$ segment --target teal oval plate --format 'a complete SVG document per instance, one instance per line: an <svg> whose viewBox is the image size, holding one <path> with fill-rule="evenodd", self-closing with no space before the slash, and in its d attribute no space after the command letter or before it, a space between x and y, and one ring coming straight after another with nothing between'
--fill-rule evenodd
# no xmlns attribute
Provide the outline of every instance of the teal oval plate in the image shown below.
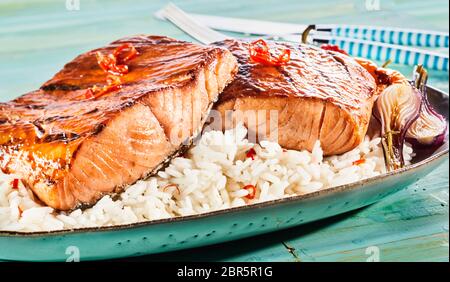
<svg viewBox="0 0 450 282"><path fill-rule="evenodd" d="M413 164L405 168L383 175L346 185L336 187L305 195L287 198L246 206L191 216L166 219L119 226L92 228L46 232L23 233L11 232L0 232L0 260L44 261L89 260L107 259L159 253L196 247L219 243L243 238L287 228L326 218L360 208L372 204L420 179L442 163L448 156L448 133L445 143L435 151L418 151ZM440 113L448 119L449 103L448 94L430 87L428 93L430 101Z"/></svg>

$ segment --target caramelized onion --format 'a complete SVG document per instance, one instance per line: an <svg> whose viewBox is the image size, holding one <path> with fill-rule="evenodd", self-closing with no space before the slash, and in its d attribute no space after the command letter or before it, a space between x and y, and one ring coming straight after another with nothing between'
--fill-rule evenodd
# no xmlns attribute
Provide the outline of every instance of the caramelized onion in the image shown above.
<svg viewBox="0 0 450 282"><path fill-rule="evenodd" d="M422 110L419 117L411 126L407 132L406 137L415 143L414 145L425 146L440 146L444 142L447 129L447 124L444 118L440 115L433 111L423 103Z"/></svg>
<svg viewBox="0 0 450 282"><path fill-rule="evenodd" d="M376 102L374 110L374 115L378 118L381 123L382 144L384 152L387 171L395 170L404 166L403 149L405 139L405 135L413 122L419 117L422 101L422 95L416 88L410 85L400 84L395 84L386 88L381 94Z"/></svg>
<svg viewBox="0 0 450 282"><path fill-rule="evenodd" d="M439 114L433 109L428 100L426 89L427 77L428 77L427 72L422 66L418 66L415 70L415 75L414 80L415 86L419 89L422 96L422 103L419 118L411 125L406 134L407 139L416 146L440 146L444 141L447 130L447 123L444 117Z"/></svg>

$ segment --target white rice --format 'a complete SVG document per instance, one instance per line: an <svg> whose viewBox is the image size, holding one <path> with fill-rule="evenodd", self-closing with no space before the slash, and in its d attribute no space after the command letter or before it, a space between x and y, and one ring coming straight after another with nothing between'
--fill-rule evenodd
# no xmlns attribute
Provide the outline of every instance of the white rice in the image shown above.
<svg viewBox="0 0 450 282"><path fill-rule="evenodd" d="M255 144L249 143L246 138L247 130L241 124L236 129L224 132L212 131L204 134L201 140L188 153L188 158L175 158L167 168L148 180L141 181L130 187L115 200L108 196L103 197L96 205L83 211L79 209L70 213L56 212L51 208L42 206L33 201L33 194L20 184L18 189L13 189L11 183L15 176L0 174L0 230L29 232L80 228L84 227L107 226L140 222L172 217L191 215L292 196L305 194L379 175L386 172L380 138L365 139L357 148L343 155L324 158L318 141L311 153L307 151L284 150L276 143L265 141ZM257 191L254 199L249 199L249 191L242 188L250 184L256 186ZM405 159L408 163L414 155L411 148L408 144L405 148ZM245 153L253 147L256 152L255 159L247 158ZM353 163L361 159L366 160L360 164Z"/></svg>

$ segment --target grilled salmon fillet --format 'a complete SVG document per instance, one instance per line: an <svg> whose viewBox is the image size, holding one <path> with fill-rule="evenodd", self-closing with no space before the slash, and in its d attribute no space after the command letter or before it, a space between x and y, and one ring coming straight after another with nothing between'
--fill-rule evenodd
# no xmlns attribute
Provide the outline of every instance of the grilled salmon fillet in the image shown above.
<svg viewBox="0 0 450 282"><path fill-rule="evenodd" d="M211 46L207 47L158 36L138 36L118 40L105 47L78 56L39 89L9 102L0 104L0 161L3 172L16 174L44 204L59 210L70 210L83 205L92 205L104 195L121 192L125 187L153 173L174 156L200 131L213 103L218 99L218 95L233 78L237 70L237 61L227 49ZM140 54L128 63L129 73L122 77L122 88L93 99L86 97L86 90L95 85L104 85L106 73L98 66L95 52L111 53L116 47L130 42Z"/></svg>
<svg viewBox="0 0 450 282"><path fill-rule="evenodd" d="M314 143L319 139L325 155L341 154L354 148L364 139L371 116L373 103L378 94L376 82L372 76L351 57L335 52L323 50L312 46L272 42L268 42L270 49L275 53L287 48L291 50L291 58L287 64L280 66L269 66L251 61L249 53L249 41L245 41L229 39L213 45L228 48L239 61L239 71L235 79L222 93L216 106L221 116L223 127L228 128L241 121L257 136L276 140L284 148L299 150L312 150ZM278 117L274 118L273 111Z"/></svg>

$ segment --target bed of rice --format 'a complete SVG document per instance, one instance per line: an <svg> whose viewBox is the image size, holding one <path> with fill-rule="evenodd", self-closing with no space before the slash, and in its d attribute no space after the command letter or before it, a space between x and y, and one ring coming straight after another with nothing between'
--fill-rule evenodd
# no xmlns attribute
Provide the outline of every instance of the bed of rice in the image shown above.
<svg viewBox="0 0 450 282"><path fill-rule="evenodd" d="M130 187L115 200L106 195L94 206L83 211L79 209L69 213L55 212L52 208L41 206L33 200L33 195L20 184L18 189L13 189L11 182L15 176L0 174L0 230L19 231L25 232L68 229L86 227L118 225L207 212L313 192L375 176L385 172L384 160L380 142L380 138L366 139L357 148L343 155L324 158L318 142L312 152L304 151L284 150L276 143L263 141L259 144L252 144L246 139L247 131L242 125L236 128L225 132L213 131L204 134L199 142L188 152L187 157L174 159L166 169L159 172L157 176L139 182ZM248 200L250 191L242 188L250 184L257 186L256 196ZM408 163L414 155L410 146L405 146L405 159ZM254 160L246 156L246 152L253 147L256 152ZM366 160L362 163L357 161L362 159Z"/></svg>

